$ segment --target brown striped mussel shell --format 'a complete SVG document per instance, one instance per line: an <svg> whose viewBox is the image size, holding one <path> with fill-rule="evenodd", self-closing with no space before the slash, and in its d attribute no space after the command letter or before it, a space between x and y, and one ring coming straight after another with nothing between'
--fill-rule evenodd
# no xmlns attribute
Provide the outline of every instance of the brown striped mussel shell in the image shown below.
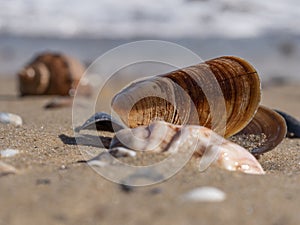
<svg viewBox="0 0 300 225"><path fill-rule="evenodd" d="M159 118L167 122L180 125L185 123L199 125L212 128L212 114L210 109L212 104L218 99L225 102L224 109L227 112L221 112L220 118L225 116L226 124L225 136L230 136L241 130L251 121L259 106L261 95L260 79L255 69L246 61L240 58L234 57L221 57L219 58L210 60L203 63L174 71L170 73L146 79L133 83L124 89L115 96L112 103L113 109L120 117L125 124L132 128L142 125L147 125L155 119ZM208 91L214 102L209 102L206 94ZM155 93L164 93L165 97L159 96ZM216 85L218 85L221 91L217 93ZM145 97L138 98L146 93ZM207 89L205 93L203 88Z"/></svg>
<svg viewBox="0 0 300 225"><path fill-rule="evenodd" d="M206 61L202 63L165 74L139 80L126 87L113 97L112 108L118 115L124 124L131 128L148 125L155 120L162 120L176 125L187 124L199 125L204 126L224 135L226 137L232 136L243 130L244 133L250 132L254 133L263 132L267 132L266 136L270 141L265 143L263 153L275 147L284 137L286 132L286 128L280 116L275 112L264 107L260 107L261 93L261 85L259 75L253 66L248 62L242 58L231 56L225 56ZM215 121L225 120L223 134L219 129L218 125L213 126L212 117L218 118ZM223 101L224 106L223 110L218 111L218 103ZM212 106L216 112L212 112ZM279 123L273 122L278 119Z"/></svg>
<svg viewBox="0 0 300 225"><path fill-rule="evenodd" d="M85 71L85 67L76 59L72 57L58 53L46 52L38 55L30 62L18 73L19 86L20 96L29 95L73 95L76 88ZM89 88L85 88L88 94L89 90L90 92Z"/></svg>

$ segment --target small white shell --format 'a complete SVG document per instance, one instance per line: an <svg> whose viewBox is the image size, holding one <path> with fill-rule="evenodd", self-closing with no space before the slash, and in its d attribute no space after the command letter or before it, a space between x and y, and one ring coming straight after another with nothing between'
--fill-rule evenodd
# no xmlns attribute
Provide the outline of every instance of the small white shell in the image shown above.
<svg viewBox="0 0 300 225"><path fill-rule="evenodd" d="M0 123L8 124L12 124L16 126L22 126L23 122L21 117L15 114L3 112L0 112Z"/></svg>
<svg viewBox="0 0 300 225"><path fill-rule="evenodd" d="M19 150L13 149L6 149L4 150L0 150L0 156L3 157L10 157L14 156L19 153Z"/></svg>
<svg viewBox="0 0 300 225"><path fill-rule="evenodd" d="M0 161L0 177L3 176L10 174L14 174L17 173L17 169L14 167L10 165Z"/></svg>
<svg viewBox="0 0 300 225"><path fill-rule="evenodd" d="M200 202L221 202L225 200L226 198L226 194L222 191L214 187L210 187L208 186L206 187L202 187L194 189L188 192L181 196L181 200L185 201Z"/></svg>

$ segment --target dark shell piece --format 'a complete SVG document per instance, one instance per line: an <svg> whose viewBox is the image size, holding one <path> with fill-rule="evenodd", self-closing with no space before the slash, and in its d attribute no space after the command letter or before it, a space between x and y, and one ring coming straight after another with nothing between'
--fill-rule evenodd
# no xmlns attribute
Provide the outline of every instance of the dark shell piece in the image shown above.
<svg viewBox="0 0 300 225"><path fill-rule="evenodd" d="M287 126L287 137L290 138L300 138L300 121L288 114L284 112L278 110L274 110L278 113L284 118Z"/></svg>
<svg viewBox="0 0 300 225"><path fill-rule="evenodd" d="M253 134L258 135L262 134L262 133L266 135L266 141L259 147L252 150L251 151L252 154L257 156L273 149L283 140L286 135L287 131L286 124L283 118L279 114L272 110L264 106L260 106L252 121L240 132L237 134Z"/></svg>
<svg viewBox="0 0 300 225"><path fill-rule="evenodd" d="M110 115L106 113L102 112L97 112L99 113L96 113L91 117L80 127L75 130L78 132L81 130L98 130L112 132L116 132L124 128L124 126Z"/></svg>

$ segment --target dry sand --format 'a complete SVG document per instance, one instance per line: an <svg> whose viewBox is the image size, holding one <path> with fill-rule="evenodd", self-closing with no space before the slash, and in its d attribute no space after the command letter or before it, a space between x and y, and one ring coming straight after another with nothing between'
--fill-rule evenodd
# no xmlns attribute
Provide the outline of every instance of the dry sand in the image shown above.
<svg viewBox="0 0 300 225"><path fill-rule="evenodd" d="M130 192L123 191L120 186L103 178L85 164L76 162L84 158L70 137L67 144L62 142L60 135L73 137L71 111L70 107L52 110L46 110L42 107L51 97L27 97L23 99L18 98L14 81L7 78L0 78L0 111L16 113L24 118L24 126L17 128L10 125L0 125L0 149L13 148L22 152L11 158L4 158L0 160L16 167L20 173L0 177L0 225L64 224L80 225L97 224L175 224L185 225L218 224L233 224L296 225L300 223L300 139L287 139L274 150L264 155L260 161L267 174L262 176L248 175L224 171L217 168L210 168L201 174L192 162L170 179L157 185L134 189ZM263 104L275 108L284 110L300 118L300 84L265 88L263 92ZM197 203L180 201L179 196L188 191L201 186L214 186L225 192L227 196L225 201L217 203Z"/></svg>

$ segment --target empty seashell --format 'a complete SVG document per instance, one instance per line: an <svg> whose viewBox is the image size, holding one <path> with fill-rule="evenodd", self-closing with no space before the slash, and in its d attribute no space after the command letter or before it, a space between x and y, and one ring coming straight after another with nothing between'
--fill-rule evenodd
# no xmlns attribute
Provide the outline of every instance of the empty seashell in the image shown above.
<svg viewBox="0 0 300 225"><path fill-rule="evenodd" d="M112 101L112 108L126 125L132 128L143 125L147 125L158 118L167 122L174 124L188 124L199 125L212 128L212 119L211 108L204 90L205 87L214 100L211 104L217 104L220 99L224 99L225 103L224 109L227 112L221 112L213 118L222 120L225 114L226 125L225 136L228 137L240 131L250 122L258 108L261 96L260 87L260 79L255 69L245 60L237 57L229 56L219 57L196 65L181 69L162 75L140 80L131 84L115 95ZM224 128L216 125L216 132L222 132ZM222 90L218 93L216 85Z"/></svg>
<svg viewBox="0 0 300 225"><path fill-rule="evenodd" d="M195 202L221 202L225 200L226 199L226 195L224 192L217 188L207 186L209 187L200 187L192 190L184 194L179 198L184 201Z"/></svg>
<svg viewBox="0 0 300 225"><path fill-rule="evenodd" d="M6 149L4 150L0 150L0 156L3 157L12 157L18 154L19 152L19 150L13 149Z"/></svg>
<svg viewBox="0 0 300 225"><path fill-rule="evenodd" d="M10 165L0 161L0 177L3 176L10 174L14 174L17 173L17 169Z"/></svg>
<svg viewBox="0 0 300 225"><path fill-rule="evenodd" d="M75 58L58 53L45 52L38 55L29 63L18 74L20 95L24 96L25 95L72 95L85 71L85 67ZM81 88L81 90L85 90L86 94L90 94L91 88ZM88 87L89 87L89 84L84 84Z"/></svg>
<svg viewBox="0 0 300 225"><path fill-rule="evenodd" d="M22 118L19 116L15 114L3 112L0 112L0 123L8 124L12 124L16 126L21 126L23 123Z"/></svg>
<svg viewBox="0 0 300 225"><path fill-rule="evenodd" d="M266 135L266 142L259 147L251 150L251 154L257 155L262 154L276 147L283 140L286 135L287 131L286 124L283 118L276 112L266 107L260 106L252 121L238 134L253 134L257 135L264 134Z"/></svg>
<svg viewBox="0 0 300 225"><path fill-rule="evenodd" d="M137 151L166 152L175 153L181 151L188 151L188 149L194 148L195 156L204 157L202 160L207 160L211 155L215 155L215 158L210 159L212 164L226 170L233 171L238 171L251 174L264 174L264 171L255 157L244 148L225 139L213 131L205 127L192 125L180 126L160 121L156 121L147 126L142 126L131 129L129 128L121 130L117 132L111 143L110 149L125 148Z"/></svg>

